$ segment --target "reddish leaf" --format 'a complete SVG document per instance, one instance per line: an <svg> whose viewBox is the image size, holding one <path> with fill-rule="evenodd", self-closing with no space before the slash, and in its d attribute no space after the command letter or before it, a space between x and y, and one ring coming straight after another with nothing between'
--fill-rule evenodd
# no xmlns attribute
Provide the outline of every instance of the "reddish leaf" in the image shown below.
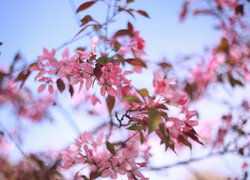
<svg viewBox="0 0 250 180"><path fill-rule="evenodd" d="M128 26L128 30L132 33L133 33L133 29L134 29L132 24L129 22L128 21L128 25L126 26Z"/></svg>
<svg viewBox="0 0 250 180"><path fill-rule="evenodd" d="M236 15L241 14L243 17L244 13L244 6L242 4L238 5L235 9L235 13Z"/></svg>
<svg viewBox="0 0 250 180"><path fill-rule="evenodd" d="M56 82L57 84L58 90L62 93L65 89L65 85L62 79L58 79Z"/></svg>
<svg viewBox="0 0 250 180"><path fill-rule="evenodd" d="M134 0L127 0L126 2L127 4L130 3L134 2Z"/></svg>
<svg viewBox="0 0 250 180"><path fill-rule="evenodd" d="M107 99L106 100L107 105L110 116L114 107L115 102L115 98L112 96L108 95Z"/></svg>
<svg viewBox="0 0 250 180"><path fill-rule="evenodd" d="M172 65L168 63L164 62L158 64L162 69L171 68L172 68Z"/></svg>
<svg viewBox="0 0 250 180"><path fill-rule="evenodd" d="M187 132L184 132L184 134L192 139L202 145L204 145L198 138L195 133L191 133L193 132L191 131Z"/></svg>
<svg viewBox="0 0 250 180"><path fill-rule="evenodd" d="M21 89L27 79L31 72L32 71L30 71L26 69L20 72L15 80L16 81L22 81L21 86L20 84Z"/></svg>
<svg viewBox="0 0 250 180"><path fill-rule="evenodd" d="M94 74L95 76L99 81L102 74L101 67L102 69L103 65L98 63L95 65Z"/></svg>
<svg viewBox="0 0 250 180"><path fill-rule="evenodd" d="M187 146L191 149L192 149L192 145L184 136L180 135L179 134L178 139L179 141L183 143L183 144Z"/></svg>
<svg viewBox="0 0 250 180"><path fill-rule="evenodd" d="M5 76L7 76L7 74L0 71L0 86Z"/></svg>
<svg viewBox="0 0 250 180"><path fill-rule="evenodd" d="M182 22L186 16L188 11L188 7L190 3L189 1L185 1L183 4L181 14L180 12L179 20Z"/></svg>
<svg viewBox="0 0 250 180"><path fill-rule="evenodd" d="M140 137L140 141L142 145L144 142L144 137L141 131L139 131Z"/></svg>
<svg viewBox="0 0 250 180"><path fill-rule="evenodd" d="M147 67L145 63L144 62L137 58L128 58L130 59L125 59L125 63L126 62L134 66L141 66L146 68Z"/></svg>
<svg viewBox="0 0 250 180"><path fill-rule="evenodd" d="M214 12L212 10L206 9L197 9L193 11L193 15L201 15L199 14L208 15L214 15Z"/></svg>
<svg viewBox="0 0 250 180"><path fill-rule="evenodd" d="M90 56L89 61L92 61L96 59L96 55L91 55L91 58Z"/></svg>
<svg viewBox="0 0 250 180"><path fill-rule="evenodd" d="M163 104L157 104L152 107L154 107L158 109L162 109L167 110L169 109Z"/></svg>
<svg viewBox="0 0 250 180"><path fill-rule="evenodd" d="M81 19L82 24L79 26L84 26L86 24L91 21L93 21L92 17L90 15L86 15L85 17Z"/></svg>
<svg viewBox="0 0 250 180"><path fill-rule="evenodd" d="M132 37L133 35L129 30L125 29L120 29L122 30L118 30L115 34L114 37L120 36L124 36L127 35Z"/></svg>
<svg viewBox="0 0 250 180"><path fill-rule="evenodd" d="M167 113L163 111L160 111L160 114L162 117L163 118L166 120L170 119L169 118Z"/></svg>
<svg viewBox="0 0 250 180"><path fill-rule="evenodd" d="M142 10L137 10L136 12L147 18L150 18L148 14L146 14L148 13Z"/></svg>
<svg viewBox="0 0 250 180"><path fill-rule="evenodd" d="M79 7L76 12L76 13L80 13L78 12L85 10L90 7L97 2L95 1L88 1L90 2L86 2L79 6Z"/></svg>
<svg viewBox="0 0 250 180"><path fill-rule="evenodd" d="M197 84L195 83L191 84L187 83L184 89L186 93L190 96L191 100L193 98L195 93L197 90Z"/></svg>
<svg viewBox="0 0 250 180"><path fill-rule="evenodd" d="M14 71L14 67L16 63L20 60L22 60L20 53L17 53L14 58L12 64L11 62L10 70L10 74Z"/></svg>
<svg viewBox="0 0 250 180"><path fill-rule="evenodd" d="M74 93L74 89L72 85L69 85L69 90L71 97L72 97Z"/></svg>
<svg viewBox="0 0 250 180"><path fill-rule="evenodd" d="M229 44L227 39L226 38L222 38L220 43L218 47L218 51L223 51L227 53L229 50Z"/></svg>

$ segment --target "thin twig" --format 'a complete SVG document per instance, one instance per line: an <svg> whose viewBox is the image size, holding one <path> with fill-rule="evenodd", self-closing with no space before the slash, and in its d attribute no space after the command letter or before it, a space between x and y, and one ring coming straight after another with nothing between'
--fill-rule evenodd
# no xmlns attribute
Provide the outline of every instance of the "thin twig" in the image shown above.
<svg viewBox="0 0 250 180"><path fill-rule="evenodd" d="M63 112L66 117L64 119L68 120L67 121L75 132L79 135L81 132L81 131L75 121L65 108L61 105L57 104L57 107L61 108L61 111L59 112Z"/></svg>
<svg viewBox="0 0 250 180"><path fill-rule="evenodd" d="M4 132L4 134L6 134L9 138L15 145L19 151L24 157L28 159L27 155L26 154L21 146L11 134L2 122L0 120L0 125L2 128Z"/></svg>
<svg viewBox="0 0 250 180"><path fill-rule="evenodd" d="M75 4L74 1L75 0L68 0L68 1L70 5L74 15L76 19L76 21L79 26L81 25L81 19L78 13L76 13L76 9L77 9Z"/></svg>
<svg viewBox="0 0 250 180"><path fill-rule="evenodd" d="M183 165L190 164L190 163L199 161L209 158L218 156L223 155L230 153L234 153L236 151L234 150L230 150L224 151L225 150L214 153L210 153L204 156L197 157L195 158L191 158L187 160L181 161L171 164L159 167L153 167L153 166L148 168L148 170L160 170L167 169L178 166Z"/></svg>

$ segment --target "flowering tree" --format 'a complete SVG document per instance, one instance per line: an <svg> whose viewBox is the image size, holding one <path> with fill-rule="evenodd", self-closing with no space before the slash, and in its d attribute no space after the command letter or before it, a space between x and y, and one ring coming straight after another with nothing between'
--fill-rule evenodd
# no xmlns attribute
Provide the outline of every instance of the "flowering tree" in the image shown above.
<svg viewBox="0 0 250 180"><path fill-rule="evenodd" d="M149 179L141 171L162 171L180 165L185 166L189 163L230 153L241 156L245 160L242 166L242 173L230 178L241 179L248 179L248 164L250 136L248 119L250 107L247 98L243 99L240 105L223 98L217 99L214 95L219 92L219 87L232 97L232 92L239 86L246 91L250 80L249 59L250 55L249 36L249 26L247 22L248 14L243 10L249 6L247 1L228 0L198 1L185 1L179 16L181 22L191 13L195 16L203 15L210 16L216 19L218 29L221 33L221 39L217 46L208 49L207 54L180 59L174 62L166 61L153 63L146 60L145 43L139 31L135 29L132 22L126 22L127 26L120 29L110 30L121 14L126 14L133 17L140 16L150 18L148 13L133 6L134 0L95 0L83 2L75 11L81 18L80 30L68 44L72 42L81 36L91 36L91 42L88 48L79 48L70 54L67 46L63 51L62 55L57 57L55 49L43 48L43 54L39 55L36 61L27 66L20 69L16 68L16 64L20 62L22 58L18 53L9 68L0 70L0 105L11 104L17 119L27 119L38 124L45 119L52 119L49 108L60 108L61 93L69 93L74 104L79 106L83 99L88 106L88 113L100 119L100 125L91 132L78 132L78 128L72 119L66 118L79 135L72 144L60 152L33 154L24 152L17 138L20 133L17 129L13 134L1 120L0 148L1 152L0 177L4 179L63 179L69 177L73 179L85 179L108 178L115 179L125 176L129 179ZM190 157L186 160L179 159L174 164L154 165L151 160L155 157L152 150L154 146L163 147L165 151L172 151L177 154L182 149L191 151L195 148L207 151L206 155ZM215 124L205 121L199 117L200 112L194 108L194 104L199 104L204 98L219 103L227 108L227 112ZM147 69L155 69L150 73L153 78L152 87L143 88L133 83L134 74L140 74ZM86 9L93 7L97 4L101 4L107 8L107 13L101 12L107 18L103 21L99 21L91 15L84 14ZM12 141L23 155L23 159L17 164L11 163L8 158L8 147ZM26 83L27 78L33 78L39 86L36 93L31 91ZM102 104L102 114L105 110L109 115L108 119L102 121L103 115L94 108ZM184 78L177 73L185 73Z"/></svg>

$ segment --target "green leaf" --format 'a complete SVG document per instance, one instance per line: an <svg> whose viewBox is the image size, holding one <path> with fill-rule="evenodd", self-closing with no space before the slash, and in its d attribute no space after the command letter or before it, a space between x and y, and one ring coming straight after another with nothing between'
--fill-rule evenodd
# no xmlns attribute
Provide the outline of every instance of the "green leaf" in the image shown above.
<svg viewBox="0 0 250 180"><path fill-rule="evenodd" d="M115 52L116 52L120 49L121 45L118 41L115 41L114 48L115 46Z"/></svg>
<svg viewBox="0 0 250 180"><path fill-rule="evenodd" d="M65 89L65 85L62 79L57 79L56 83L59 91L62 93Z"/></svg>
<svg viewBox="0 0 250 180"><path fill-rule="evenodd" d="M85 175L81 175L81 179L82 178L85 180L89 180Z"/></svg>
<svg viewBox="0 0 250 180"><path fill-rule="evenodd" d="M135 19L135 17L133 13L134 11L134 9L126 9L128 10L124 10Z"/></svg>
<svg viewBox="0 0 250 180"><path fill-rule="evenodd" d="M245 132L240 129L238 131L238 135L241 136L245 134Z"/></svg>
<svg viewBox="0 0 250 180"><path fill-rule="evenodd" d="M241 81L234 79L230 74L229 76L229 81L232 87L237 86L235 85L244 86L244 85Z"/></svg>
<svg viewBox="0 0 250 180"><path fill-rule="evenodd" d="M169 132L167 129L167 134L165 133L165 129L163 124L162 123L159 125L159 129L162 135L163 135L162 139L162 143L166 144L165 145L165 151L168 149L170 140Z"/></svg>
<svg viewBox="0 0 250 180"><path fill-rule="evenodd" d="M106 144L107 148L110 152L111 153L114 155L116 153L114 145L108 141L106 141Z"/></svg>
<svg viewBox="0 0 250 180"><path fill-rule="evenodd" d="M104 65L107 63L107 57L105 56L103 56L99 58L95 61L98 63Z"/></svg>
<svg viewBox="0 0 250 180"><path fill-rule="evenodd" d="M143 97L149 96L149 94L148 90L144 88L145 89L137 90L137 92Z"/></svg>
<svg viewBox="0 0 250 180"><path fill-rule="evenodd" d="M170 147L172 151L176 153L175 149L175 145L173 141L170 140L169 143L169 147Z"/></svg>
<svg viewBox="0 0 250 180"><path fill-rule="evenodd" d="M149 133L150 133L156 129L159 125L161 122L161 118L160 114L157 110L156 108L150 108L149 111L148 116L149 114L148 123Z"/></svg>
<svg viewBox="0 0 250 180"><path fill-rule="evenodd" d="M127 128L128 130L139 131L140 130L138 126L135 124L134 124Z"/></svg>
<svg viewBox="0 0 250 180"><path fill-rule="evenodd" d="M125 97L121 100L124 101L135 103L141 103L141 102L137 97L133 96L129 96L131 95Z"/></svg>

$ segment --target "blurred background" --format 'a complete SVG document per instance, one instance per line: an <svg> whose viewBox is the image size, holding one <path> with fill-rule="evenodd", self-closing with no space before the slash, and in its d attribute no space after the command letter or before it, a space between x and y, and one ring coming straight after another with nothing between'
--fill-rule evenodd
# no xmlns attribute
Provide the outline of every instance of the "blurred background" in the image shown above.
<svg viewBox="0 0 250 180"><path fill-rule="evenodd" d="M53 48L62 48L57 52L57 56L61 57L61 53L64 49L63 45L71 40L80 29L79 24L82 16L75 14L76 8L83 2L79 0L11 0L0 0L0 42L4 42L0 49L0 64L1 68L8 67L16 54L20 51L26 64L32 63L36 60L37 56L42 54L42 48L45 47L49 50ZM136 0L132 7L149 12L150 20L137 15L135 20L127 15L118 17L118 22L113 24L109 32L111 36L115 29L126 26L128 20L133 22L135 29L139 30L146 43L146 60L152 63L158 62L165 58L170 61L174 61L183 55L193 55L205 54L207 48L215 46L220 40L221 36L220 32L215 29L216 21L210 17L187 18L183 23L180 23L179 16L183 1L159 0ZM39 125L34 124L27 121L22 121L20 127L23 133L22 138L22 146L25 152L37 152L44 151L48 149L55 150L63 149L72 142L79 133L67 123L67 118L72 118L81 132L91 130L103 121L108 120L108 113L103 113L102 117L98 119L94 116L87 115L84 110L85 106L83 105L76 110L72 105L69 94L62 94L60 100L61 109L51 109L50 114L54 121L44 121ZM145 176L154 179L169 179L173 180L186 179L226 179L227 176L233 176L241 171L240 166L241 162L240 159L234 156L227 155L222 157L216 157L182 166L175 167L159 173L145 172ZM199 108L203 119L214 121L227 110L223 106L203 100L201 103L192 105L194 109ZM173 162L187 158L193 153L204 154L199 148L192 151L184 151L177 155L172 152L164 153L163 147L154 158L154 163L159 165ZM0 106L0 120L10 129L15 126L15 118L9 105ZM152 81L152 77L147 75L152 69L144 70L144 75L137 75L133 78L138 85L147 87L151 85ZM90 47L90 42L91 36L86 36L66 46L70 48L71 55L77 47ZM100 19L103 18L103 13L107 11L100 4L92 8L88 9L87 12ZM248 96L249 86L245 92L239 89L235 93L236 98L234 100L236 104L240 102L243 97ZM17 151L13 145L11 152L11 158L14 162L21 158L20 152ZM34 80L31 77L27 83L35 92L39 84L34 84ZM102 105L97 105L96 111L102 111ZM227 96L224 94L219 92L219 96Z"/></svg>

